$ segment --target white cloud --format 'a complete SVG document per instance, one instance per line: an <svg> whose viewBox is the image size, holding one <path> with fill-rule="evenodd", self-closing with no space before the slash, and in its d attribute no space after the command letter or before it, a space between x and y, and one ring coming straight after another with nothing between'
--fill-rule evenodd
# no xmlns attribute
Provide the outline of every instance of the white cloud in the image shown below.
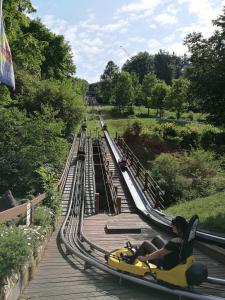
<svg viewBox="0 0 225 300"><path fill-rule="evenodd" d="M150 39L147 44L147 51L148 49L151 53L155 53L161 48L161 44L158 40L154 39Z"/></svg>
<svg viewBox="0 0 225 300"><path fill-rule="evenodd" d="M170 52L170 53L175 52L175 54L179 55L183 55L183 54L187 53L187 47L182 44L182 42L178 43L174 43L170 45L169 46L164 48L166 50Z"/></svg>
<svg viewBox="0 0 225 300"><path fill-rule="evenodd" d="M187 34L195 31L199 31L203 33L203 35L207 37L211 35L215 29L212 24L212 20L217 18L217 17L221 12L222 7L225 3L225 0L221 1L220 5L219 5L211 0L179 0L177 1L181 4L186 4L188 8L188 12L193 15L197 18L196 22L180 30L183 31ZM189 30L188 32L186 31Z"/></svg>
<svg viewBox="0 0 225 300"><path fill-rule="evenodd" d="M136 13L142 11L149 10L153 11L157 6L163 2L162 0L139 0L139 1L124 5L119 9L119 12L127 12L129 13L134 12Z"/></svg>
<svg viewBox="0 0 225 300"><path fill-rule="evenodd" d="M144 38L136 37L130 37L128 40L135 43L141 43L145 41L145 39Z"/></svg>
<svg viewBox="0 0 225 300"><path fill-rule="evenodd" d="M118 21L118 22L110 24L105 24L107 25L102 26L100 30L103 32L112 32L118 30L123 29L128 25L128 21L126 20L121 19L121 20Z"/></svg>
<svg viewBox="0 0 225 300"><path fill-rule="evenodd" d="M175 40L176 36L174 32L173 34L170 35L165 37L163 40L163 43L167 44L171 43Z"/></svg>
<svg viewBox="0 0 225 300"><path fill-rule="evenodd" d="M65 30L68 25L68 22L63 19L59 19L57 18L53 15L45 15L43 18L43 22L46 26L46 27L51 29L54 33L59 34L65 33L64 32Z"/></svg>
<svg viewBox="0 0 225 300"><path fill-rule="evenodd" d="M160 14L154 17L154 20L161 25L165 25L176 24L177 22L177 20L176 16L168 14L169 13L164 13Z"/></svg>

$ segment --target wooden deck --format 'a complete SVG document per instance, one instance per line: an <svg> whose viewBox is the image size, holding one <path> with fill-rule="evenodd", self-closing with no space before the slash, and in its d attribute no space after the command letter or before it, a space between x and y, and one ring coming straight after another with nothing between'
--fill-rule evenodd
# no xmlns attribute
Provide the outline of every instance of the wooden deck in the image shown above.
<svg viewBox="0 0 225 300"><path fill-rule="evenodd" d="M84 299L129 299L135 300L137 299L162 300L166 299L171 300L178 300L176 296L163 293L125 281L120 284L118 278L104 272L93 267L85 270L83 261L71 255L65 256L64 250L57 238L58 232L56 231L53 235L48 245L41 263L29 285L25 290L23 296L19 299L44 300L61 300ZM84 233L89 239L108 251L122 247L127 240L133 243L140 243L144 240L150 240L156 233L155 229L144 221L141 217L135 214L122 214L115 216L110 216L103 214L98 214L85 219L84 226ZM210 276L219 276L225 278L225 270L224 265L218 263L195 249L195 254L199 260L209 265ZM141 228L141 233L137 234L107 234L104 229L106 224L121 226L133 226ZM218 293L225 298L225 292L223 291Z"/></svg>
<svg viewBox="0 0 225 300"><path fill-rule="evenodd" d="M177 300L178 297L168 295L125 281L120 284L118 278L104 272L93 267L89 269L84 270L84 263L76 257L69 255L70 256L65 256L63 249L57 239L58 232L56 231L51 238L39 267L29 285L25 290L20 300L62 300L85 299L116 300L114 299L137 300L161 300L165 299L170 300ZM88 235L96 241L96 235L99 230L99 237L104 231L103 226L105 223L105 215L96 215L85 220L85 228L88 229ZM115 239L114 235L108 235L104 242L105 248L110 243L109 250L115 248ZM116 245L122 245L121 236L116 237ZM93 231L91 232L90 222L97 224ZM127 235L124 235L124 239L126 240ZM126 219L129 219L129 214ZM136 222L139 222L138 217ZM130 220L132 221L133 217Z"/></svg>

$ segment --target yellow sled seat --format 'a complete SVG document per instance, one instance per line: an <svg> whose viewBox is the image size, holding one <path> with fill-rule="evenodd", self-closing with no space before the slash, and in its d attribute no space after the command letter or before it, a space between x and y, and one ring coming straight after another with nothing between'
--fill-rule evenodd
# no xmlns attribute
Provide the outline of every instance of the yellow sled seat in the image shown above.
<svg viewBox="0 0 225 300"><path fill-rule="evenodd" d="M121 248L111 253L108 258L108 263L110 266L125 272L128 272L137 275L144 276L145 274L150 272L150 268L152 268L151 269L153 273L155 271L157 267L155 265L151 264L148 265L151 267L149 268L145 263L140 261L137 258L133 264L129 264L124 261L120 258L120 254L123 253L127 254L128 255L132 255L132 253L126 248Z"/></svg>
<svg viewBox="0 0 225 300"><path fill-rule="evenodd" d="M155 269L154 272L157 280L163 281L177 286L183 287L187 287L188 285L186 277L186 271L193 265L194 261L194 257L192 256L191 256L187 258L186 263L182 264L180 264L169 270L165 270Z"/></svg>

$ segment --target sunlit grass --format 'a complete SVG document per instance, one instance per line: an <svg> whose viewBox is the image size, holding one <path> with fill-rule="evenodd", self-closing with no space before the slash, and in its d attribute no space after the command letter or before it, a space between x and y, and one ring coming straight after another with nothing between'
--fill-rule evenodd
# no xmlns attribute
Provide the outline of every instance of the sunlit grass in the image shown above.
<svg viewBox="0 0 225 300"><path fill-rule="evenodd" d="M199 216L200 222L200 227L206 229L225 233L225 192L220 192L207 197L202 198L198 198L190 201L185 202L169 207L165 212L171 215L179 215L183 216L188 219L192 216L196 214Z"/></svg>
<svg viewBox="0 0 225 300"><path fill-rule="evenodd" d="M128 127L131 126L135 122L139 122L145 127L151 127L157 123L161 123L166 121L164 120L156 119L156 109L149 109L149 117L147 114L147 109L143 106L133 106L134 111L134 115L129 115L125 112L121 113L117 110L115 106L104 105L98 107L101 113L105 120L110 134L115 137L117 133L121 137ZM96 107L87 106L87 120L88 130L89 134L93 137L97 137L101 130L100 125L98 119L98 115L96 115ZM175 112L165 111L164 118L170 118L175 119ZM193 114L194 118L192 119L196 120L201 118L204 119L204 116L201 114ZM184 126L186 122L178 122L177 125L180 126ZM189 116L188 113L182 115L185 117ZM204 126L203 124L199 126Z"/></svg>

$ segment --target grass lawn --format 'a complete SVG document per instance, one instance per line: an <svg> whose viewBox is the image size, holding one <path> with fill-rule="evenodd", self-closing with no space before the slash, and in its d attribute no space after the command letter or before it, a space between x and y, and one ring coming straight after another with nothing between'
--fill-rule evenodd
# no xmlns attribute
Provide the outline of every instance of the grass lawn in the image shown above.
<svg viewBox="0 0 225 300"><path fill-rule="evenodd" d="M165 210L165 213L175 216L176 215L181 215L188 219L195 214L197 214L200 220L199 227L209 230L214 231L225 233L225 192L220 192L204 198L199 198L179 204L172 206Z"/></svg>
<svg viewBox="0 0 225 300"><path fill-rule="evenodd" d="M149 127L157 123L167 122L166 118L170 119L175 119L175 112L165 111L164 119L160 120L155 118L156 110L150 108L150 113L147 117L147 109L143 106L133 106L134 114L128 116L126 113L122 114L118 112L114 106L106 105L98 106L107 124L109 132L114 138L116 135L116 133L121 136L122 136L125 131L127 127L138 121L139 122L146 127ZM97 132L101 130L98 120L98 116L94 115L94 108L87 106L87 119L88 131L93 138L97 136ZM201 114L193 114L193 120L204 120L205 116ZM184 119L177 122L177 125L183 127L186 123ZM186 119L188 117L188 113L184 113L181 117ZM201 124L200 126L205 126Z"/></svg>

